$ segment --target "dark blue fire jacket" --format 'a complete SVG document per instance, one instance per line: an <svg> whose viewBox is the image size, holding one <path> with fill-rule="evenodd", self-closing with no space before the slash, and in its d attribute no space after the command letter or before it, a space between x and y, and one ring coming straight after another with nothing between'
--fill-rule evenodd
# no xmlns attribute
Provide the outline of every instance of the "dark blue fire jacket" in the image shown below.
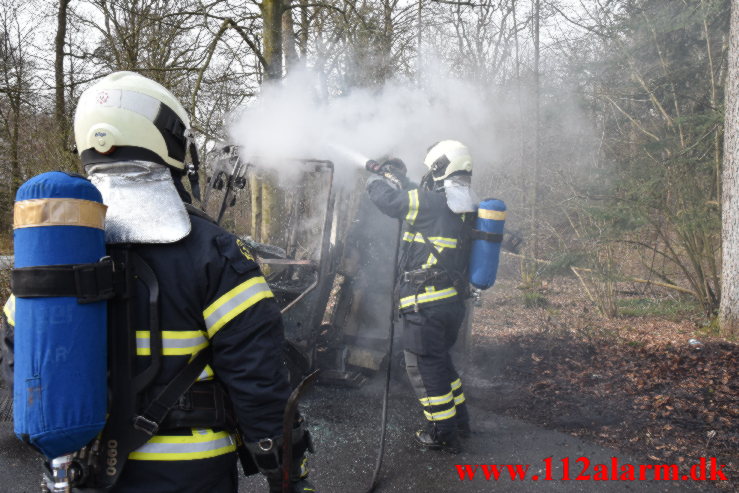
<svg viewBox="0 0 739 493"><path fill-rule="evenodd" d="M250 442L281 435L284 409L290 390L282 350L284 339L282 319L272 293L250 251L240 240L208 219L191 211L192 230L186 238L171 244L132 245L131 249L148 263L156 275L160 291L159 307L163 344L163 362L155 384L166 385L193 356L208 345L212 347L213 358L200 375L198 381L218 379L229 395L243 439ZM236 466L237 436L225 429L203 428L162 430L136 451L132 452L114 492L235 492L237 487ZM136 290L137 309L134 322L137 368L147 367L151 353L145 290L140 286ZM4 315L12 321L12 296ZM12 339L5 343L5 352L12 350ZM5 368L12 356L5 354Z"/></svg>
<svg viewBox="0 0 739 493"><path fill-rule="evenodd" d="M417 188L402 190L396 188L383 179L376 179L368 182L367 191L371 200L384 214L404 221L405 230L403 234L404 250L401 256L400 289L398 302L400 310L405 312L417 310L421 307L452 302L460 302L463 295L455 286L449 274L457 274L466 281L466 268L468 260L468 250L464 241L466 215L453 213L448 206L445 193ZM431 253L430 248L424 244L424 236L433 245L435 256ZM428 271L428 280L423 283L417 280L424 277L424 271ZM416 281L411 279L405 272L416 273ZM439 261L443 262L447 269L439 265ZM436 277L432 276L433 271L437 273ZM447 270L455 271L447 274Z"/></svg>

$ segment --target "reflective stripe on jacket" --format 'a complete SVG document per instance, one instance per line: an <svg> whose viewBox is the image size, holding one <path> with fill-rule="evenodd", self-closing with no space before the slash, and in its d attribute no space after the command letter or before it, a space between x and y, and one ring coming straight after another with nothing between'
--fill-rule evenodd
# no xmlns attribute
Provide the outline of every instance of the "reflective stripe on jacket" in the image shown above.
<svg viewBox="0 0 739 493"><path fill-rule="evenodd" d="M281 317L273 295L256 262L240 240L205 218L191 214L192 230L186 238L174 244L152 245L135 245L130 247L148 263L157 276L160 294L159 304L163 363L154 385L165 385L202 349L212 345L213 360L200 374L198 381L217 379L223 384L233 402L236 417L245 439L252 441L280 435L282 431L282 413L290 391L282 356L283 327ZM224 430L200 429L162 430L128 457L134 461L190 460L210 458L235 451L236 438ZM151 334L149 330L146 291L137 289L135 327L137 366L139 372L148 366L151 356Z"/></svg>
<svg viewBox="0 0 739 493"><path fill-rule="evenodd" d="M436 192L416 188L409 190L399 190L383 180L376 180L368 183L367 190L371 200L385 215L404 220L406 227L403 237L405 264L400 267L405 272L442 269L436 256L441 258L445 266L451 266L460 276L466 276L466 271L468 252L462 249L464 243L462 239L465 232L464 214L455 214L449 209L444 191ZM399 308L404 311L412 310L423 304L429 305L458 300L460 295L447 274L442 273L433 279L421 284L402 279L400 285ZM424 243L424 236L428 239L436 255L432 254Z"/></svg>

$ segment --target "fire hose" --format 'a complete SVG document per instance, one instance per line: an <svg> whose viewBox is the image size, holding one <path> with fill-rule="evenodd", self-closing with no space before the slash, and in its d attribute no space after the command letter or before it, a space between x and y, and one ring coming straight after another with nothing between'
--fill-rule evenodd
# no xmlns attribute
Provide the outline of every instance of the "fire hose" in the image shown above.
<svg viewBox="0 0 739 493"><path fill-rule="evenodd" d="M393 354L395 318L395 289L393 289L393 298L391 302L389 336L388 361L385 378L382 411L380 439L375 467L370 485L365 493L372 493L377 486L382 464L384 453L387 424L388 406ZM402 220L398 220L398 228L397 241L394 258L393 284L397 282L398 277L400 245L401 247Z"/></svg>

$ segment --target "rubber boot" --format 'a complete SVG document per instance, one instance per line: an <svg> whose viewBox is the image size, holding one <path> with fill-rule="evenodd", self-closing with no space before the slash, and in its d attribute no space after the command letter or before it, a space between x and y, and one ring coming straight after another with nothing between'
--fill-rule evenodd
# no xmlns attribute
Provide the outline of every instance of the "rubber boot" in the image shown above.
<svg viewBox="0 0 739 493"><path fill-rule="evenodd" d="M470 419L469 414L467 410L467 406L464 402L463 404L457 406L457 413L456 418L457 424L457 430L458 436L462 439L466 439L470 438L472 431L471 432Z"/></svg>
<svg viewBox="0 0 739 493"><path fill-rule="evenodd" d="M420 430L415 433L415 438L418 444L425 448L432 450L437 450L453 454L457 454L461 452L461 444L458 436L456 432L448 433L437 433L433 428L429 430Z"/></svg>

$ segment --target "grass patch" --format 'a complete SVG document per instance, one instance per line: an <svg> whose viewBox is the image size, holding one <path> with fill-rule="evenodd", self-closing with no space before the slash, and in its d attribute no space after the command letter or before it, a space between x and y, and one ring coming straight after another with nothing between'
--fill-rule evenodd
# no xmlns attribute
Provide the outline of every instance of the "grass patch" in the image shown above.
<svg viewBox="0 0 739 493"><path fill-rule="evenodd" d="M545 307L548 305L548 301L544 295L537 291L530 290L526 290L523 294L523 303L526 308L534 308Z"/></svg>
<svg viewBox="0 0 739 493"><path fill-rule="evenodd" d="M721 336L720 324L718 316L714 316L703 323L698 331L699 334L709 336Z"/></svg>
<svg viewBox="0 0 739 493"><path fill-rule="evenodd" d="M697 303L689 301L681 301L668 299L640 298L618 299L617 302L619 314L625 317L641 317L646 316L659 317L674 320L679 320L698 315L701 311L700 307Z"/></svg>

